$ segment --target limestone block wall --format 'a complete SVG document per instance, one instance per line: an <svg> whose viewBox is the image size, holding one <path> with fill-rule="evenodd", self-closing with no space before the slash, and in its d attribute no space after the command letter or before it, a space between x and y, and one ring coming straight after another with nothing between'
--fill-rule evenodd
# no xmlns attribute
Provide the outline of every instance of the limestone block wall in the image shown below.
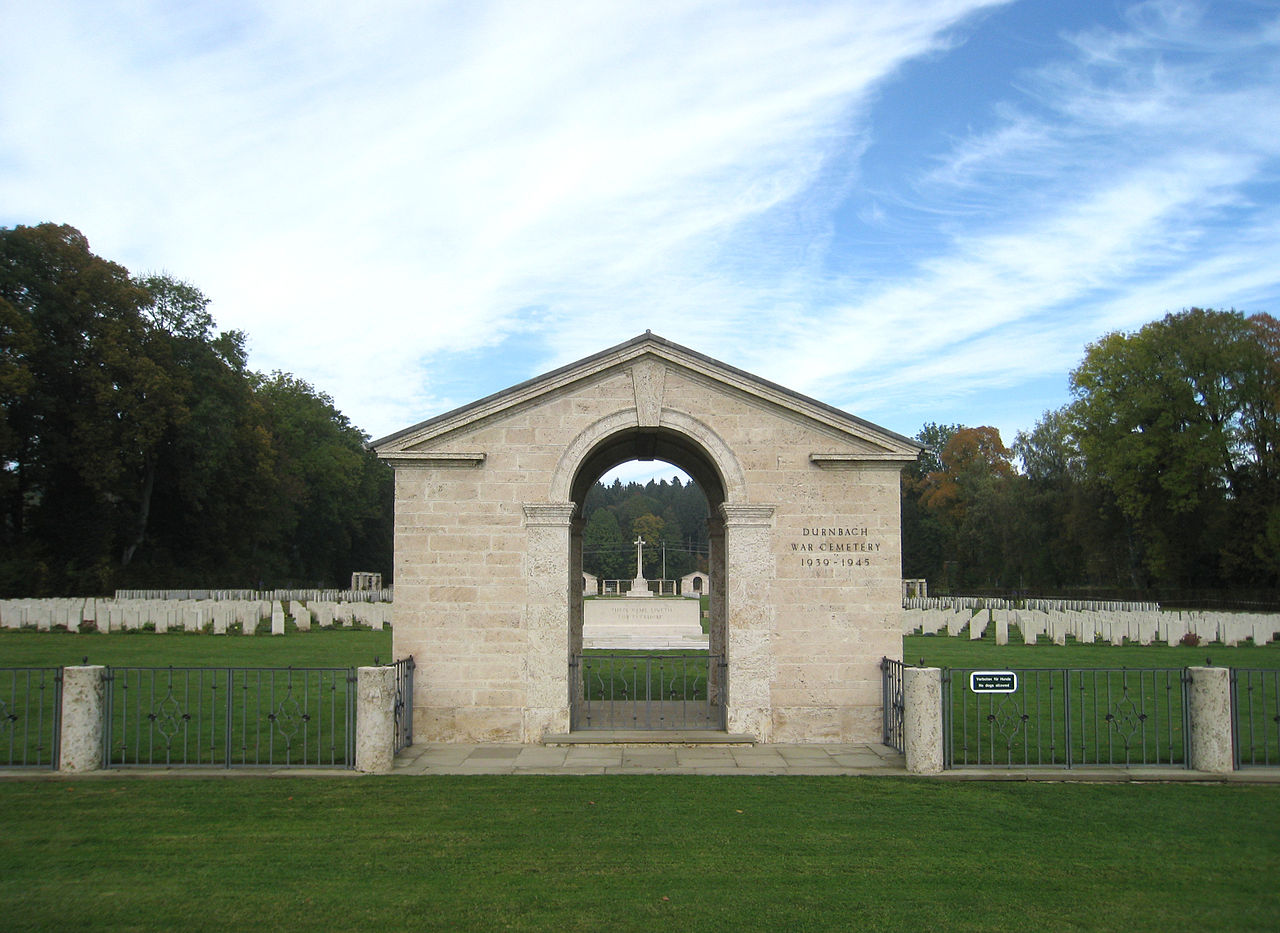
<svg viewBox="0 0 1280 933"><path fill-rule="evenodd" d="M581 574L569 565L575 504L560 495L595 439L650 418L653 428L678 434L703 450L724 480L726 500L712 518L722 531L723 570L713 570L712 650L727 654L729 730L752 733L761 741L878 741L880 725L880 658L900 656L899 462L877 461L871 444L743 392L728 391L696 372L673 366L644 383L629 369L603 370L592 380L549 390L530 404L479 410L394 460L396 468L395 655L417 660L415 714L418 734L432 741L529 742L569 728L569 655L581 636L581 618L571 606L571 592L581 606ZM658 393L659 403L637 401L645 390Z"/></svg>

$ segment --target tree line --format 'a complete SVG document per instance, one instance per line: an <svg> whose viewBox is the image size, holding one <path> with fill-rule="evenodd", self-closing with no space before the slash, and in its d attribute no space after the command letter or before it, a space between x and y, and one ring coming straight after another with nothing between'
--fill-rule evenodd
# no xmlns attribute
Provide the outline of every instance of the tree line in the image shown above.
<svg viewBox="0 0 1280 933"><path fill-rule="evenodd" d="M85 236L71 226L0 227L0 596L107 593L116 588L340 586L354 570L391 571L393 475L366 447L367 438L322 393L289 373L250 371L243 332L219 331L198 288L166 275L137 275L92 253ZM994 427L926 424L917 436L925 451L902 477L903 576L927 578L933 592L1077 592L1155 595L1167 590L1275 590L1280 584L1280 324L1270 315L1193 308L1094 342L1070 377L1072 400L1006 445ZM707 566L707 502L700 488L679 479L594 486L584 504L583 569L609 580L634 576L635 537L645 539L645 576L673 578Z"/></svg>
<svg viewBox="0 0 1280 933"><path fill-rule="evenodd" d="M139 276L92 253L84 234L69 225L0 227L0 595L101 594L122 587L344 585L354 570L391 571L392 472L364 447L368 438L337 411L330 398L289 373L249 371L244 333L217 330L207 299L196 287L163 274Z"/></svg>
<svg viewBox="0 0 1280 933"><path fill-rule="evenodd" d="M582 534L583 570L602 579L632 579L635 575L636 537L644 539L643 563L646 579L663 579L663 562L665 557L665 579L678 579L693 571L707 569L709 539L707 526L708 508L705 496L694 481L683 483L677 475L669 483L665 480L623 484L618 478L608 486L598 482L588 493L583 510L586 521Z"/></svg>
<svg viewBox="0 0 1280 933"><path fill-rule="evenodd" d="M1045 414L1031 430L1018 433L1010 449L993 427L927 424L917 436L925 452L902 476L904 576L927 578L933 592L1016 591L1151 594L1205 591L1275 590L1280 580L1280 324L1271 315L1193 308L1148 324L1134 333L1110 333L1087 347L1084 359L1070 375L1071 403Z"/></svg>

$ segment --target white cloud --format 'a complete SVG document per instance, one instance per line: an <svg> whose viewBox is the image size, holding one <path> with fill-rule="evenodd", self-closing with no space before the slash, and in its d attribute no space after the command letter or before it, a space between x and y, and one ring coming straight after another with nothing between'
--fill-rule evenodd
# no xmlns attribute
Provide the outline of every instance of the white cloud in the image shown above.
<svg viewBox="0 0 1280 933"><path fill-rule="evenodd" d="M438 3L71 3L7 4L0 59L0 224L69 221L85 231L97 251L140 272L161 268L206 290L221 325L248 331L256 367L290 369L329 392L353 421L378 436L649 329L861 414L909 404L928 387L976 395L1072 365L1086 340L1185 304L1261 301L1276 294L1274 177L1280 109L1276 22L1220 26L1185 3L1141 5L1125 29L1074 34L1002 99L980 101L969 136L911 140L922 151L945 152L928 172L861 198L858 164L875 132L877 91L913 62L917 77L960 39L949 30L994 5L978 0L872 2ZM915 226L943 246L888 268L843 254L835 229L845 208L866 222L869 238Z"/></svg>
<svg viewBox="0 0 1280 933"><path fill-rule="evenodd" d="M523 329L520 308L545 304L555 328L599 335L641 331L638 308L658 321L681 322L709 276L705 262L722 261L738 227L805 192L842 144L849 116L901 63L938 46L945 28L986 3L976 0L792 6L736 3L238 4L178 9L160 2L84 6L50 1L16 10L0 71L6 92L0 197L9 223L55 219L80 225L100 252L135 268L162 268L197 283L213 297L220 323L249 331L257 365L290 368L327 386L358 422L389 430L408 408L433 404L429 378L414 361L489 344ZM734 304L732 280L712 312Z"/></svg>

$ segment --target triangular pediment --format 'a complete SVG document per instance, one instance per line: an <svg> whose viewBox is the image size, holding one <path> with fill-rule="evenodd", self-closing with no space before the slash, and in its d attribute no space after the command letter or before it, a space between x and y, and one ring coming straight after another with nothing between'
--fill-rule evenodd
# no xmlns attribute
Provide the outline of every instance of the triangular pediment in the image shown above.
<svg viewBox="0 0 1280 933"><path fill-rule="evenodd" d="M914 441L838 409L648 332L628 341L380 439L370 445L381 456L390 460L440 457L459 458L459 453L433 453L444 439L463 435L480 425L514 412L554 400L623 371L630 371L636 384L634 405L639 425L657 425L661 418L661 385L666 373L675 371L716 391L747 400L782 417L802 421L841 442L834 453L814 452L810 458L820 466L835 466L848 461L910 462L916 458L921 448ZM647 388L657 382L657 391Z"/></svg>

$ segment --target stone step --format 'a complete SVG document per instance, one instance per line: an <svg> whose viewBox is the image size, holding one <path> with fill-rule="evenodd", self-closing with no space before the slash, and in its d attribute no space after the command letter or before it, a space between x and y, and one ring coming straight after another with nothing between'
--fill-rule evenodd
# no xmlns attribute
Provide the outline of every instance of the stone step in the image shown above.
<svg viewBox="0 0 1280 933"><path fill-rule="evenodd" d="M584 626L584 636L595 634L622 635L659 635L666 636L703 635L700 625L657 625L640 628L627 625L594 625Z"/></svg>
<svg viewBox="0 0 1280 933"><path fill-rule="evenodd" d="M708 635L688 636L663 636L627 634L616 635L584 635L583 647L589 649L606 649L633 650L670 648L675 649L707 649L709 645Z"/></svg>
<svg viewBox="0 0 1280 933"><path fill-rule="evenodd" d="M739 734L707 730L594 730L560 734L550 734L543 737L543 744L550 746L579 745L611 745L615 744L636 745L733 745L755 746L757 737L747 734Z"/></svg>

